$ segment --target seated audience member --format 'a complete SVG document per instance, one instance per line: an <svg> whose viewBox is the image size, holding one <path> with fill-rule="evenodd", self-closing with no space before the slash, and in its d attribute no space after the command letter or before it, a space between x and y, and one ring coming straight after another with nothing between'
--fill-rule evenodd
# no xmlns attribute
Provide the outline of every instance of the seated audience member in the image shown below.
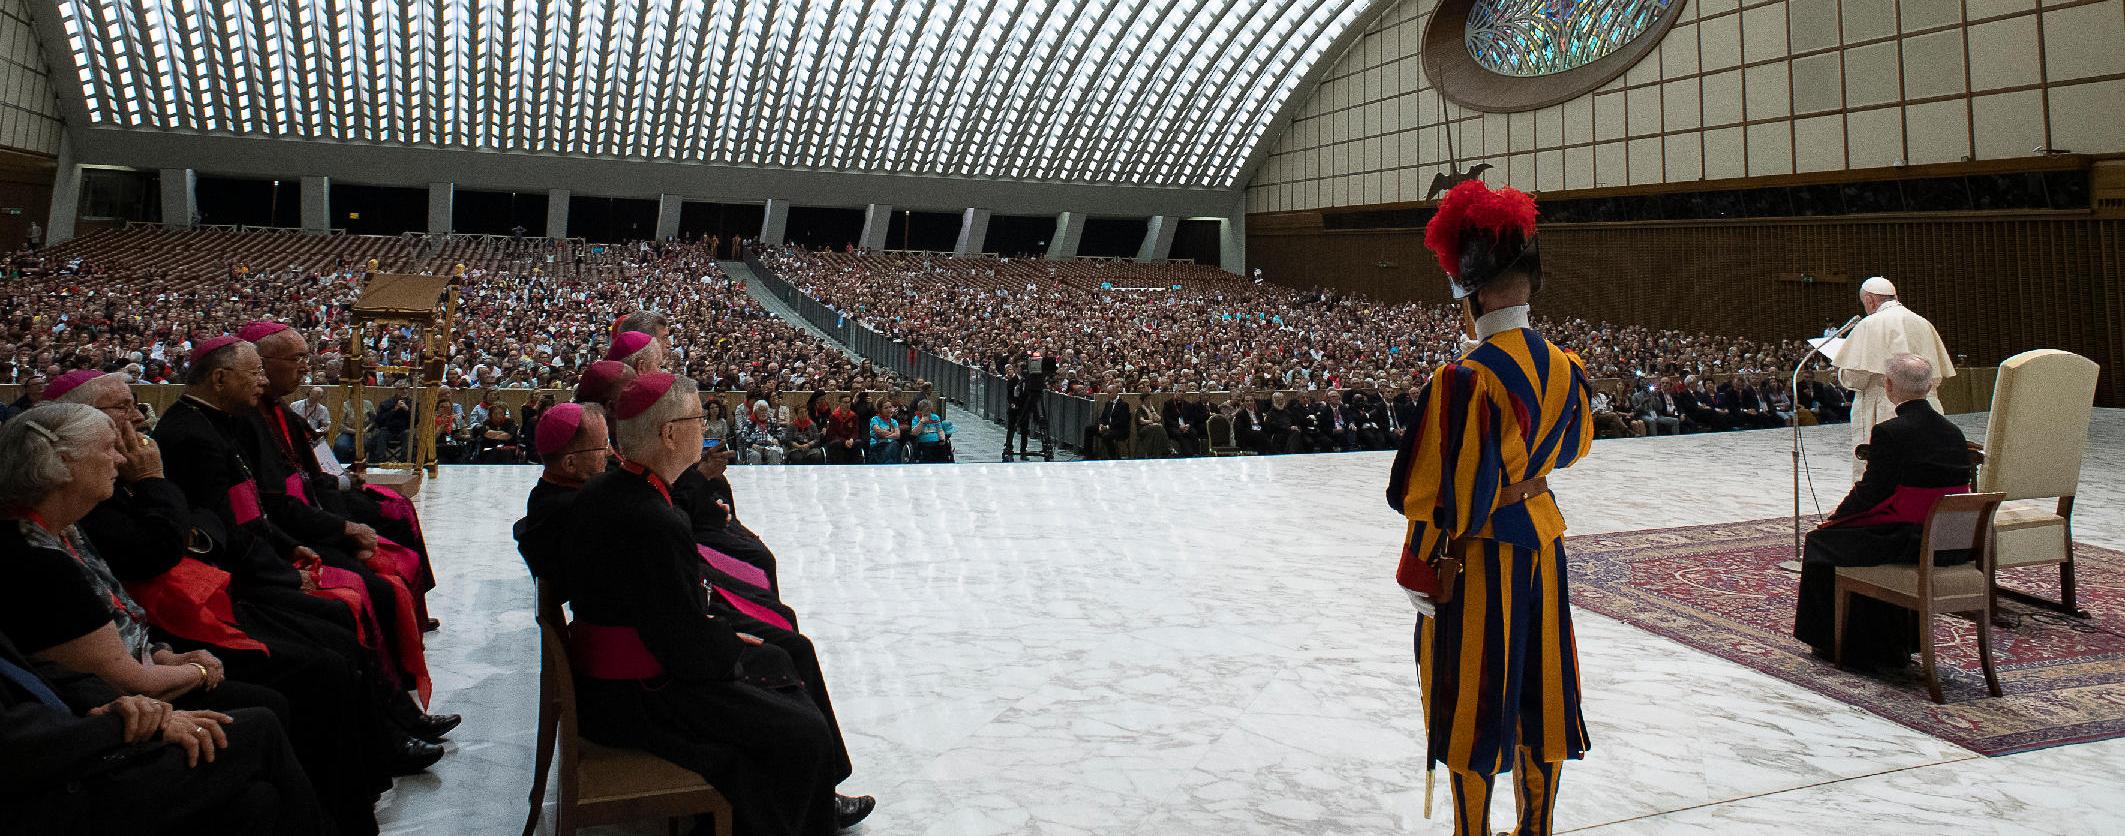
<svg viewBox="0 0 2125 836"><path fill-rule="evenodd" d="M485 464L517 464L522 462L516 422L511 419L509 409L506 405L496 403L488 411L486 421L474 427L474 462Z"/></svg>
<svg viewBox="0 0 2125 836"><path fill-rule="evenodd" d="M395 388L392 395L377 407L372 434L372 449L368 451L371 459L390 461L404 461L407 457L407 442L411 425L413 402L410 387L401 385Z"/></svg>
<svg viewBox="0 0 2125 836"><path fill-rule="evenodd" d="M809 410L794 413L789 425L788 436L784 449L786 463L800 465L823 464L826 459L826 443L821 425L815 420Z"/></svg>
<svg viewBox="0 0 2125 836"><path fill-rule="evenodd" d="M1940 497L1969 490L1971 466L1965 437L1956 426L1931 408L1926 398L1933 386L1932 369L1926 360L1908 353L1890 357L1886 384L1890 401L1895 404L1897 416L1872 428L1864 475L1835 511L1807 535L1794 635L1814 648L1817 655L1830 658L1834 644L1834 578L1836 568L1917 562L1923 520ZM1922 639L1914 611L1855 595L1846 616L1845 663L1855 667L1902 667ZM1974 550L1938 552L1936 565L1955 565L1975 559Z"/></svg>
<svg viewBox="0 0 2125 836"><path fill-rule="evenodd" d="M952 460L950 445L951 424L935 413L928 399L915 402L913 416L909 421L908 432L912 439L913 453L909 458L916 463L946 463Z"/></svg>
<svg viewBox="0 0 2125 836"><path fill-rule="evenodd" d="M541 475L528 496L526 516L515 525L514 535L532 576L559 583L556 571L560 561L560 540L567 524L567 505L587 480L606 471L613 460L604 408L595 403L568 403L550 409L534 442L543 463Z"/></svg>
<svg viewBox="0 0 2125 836"><path fill-rule="evenodd" d="M1289 401L1286 393L1279 391L1273 393L1264 417L1265 430L1269 438L1271 451L1278 454L1291 454L1312 452L1304 431L1304 421L1297 406Z"/></svg>
<svg viewBox="0 0 2125 836"><path fill-rule="evenodd" d="M0 815L12 833L233 833L308 836L325 831L309 778L295 758L280 725L267 709L180 710L152 696L121 696L97 679L31 660L0 633L0 786Z"/></svg>
<svg viewBox="0 0 2125 836"><path fill-rule="evenodd" d="M902 464L902 427L897 418L897 407L889 400L880 403L868 422L869 446L865 461L870 464Z"/></svg>
<svg viewBox="0 0 2125 836"><path fill-rule="evenodd" d="M1259 455L1270 455L1273 451L1270 436L1266 429L1264 412L1257 401L1247 393L1241 393L1234 400L1232 418L1235 442L1241 449L1252 451Z"/></svg>
<svg viewBox="0 0 2125 836"><path fill-rule="evenodd" d="M1131 452L1127 447L1133 421L1127 403L1120 394L1116 394L1096 410L1094 422L1088 429L1085 446L1089 458L1128 458Z"/></svg>
<svg viewBox="0 0 2125 836"><path fill-rule="evenodd" d="M1139 395L1132 411L1136 422L1134 458L1143 459L1169 458L1173 452L1161 409L1153 407L1148 397Z"/></svg>
<svg viewBox="0 0 2125 836"><path fill-rule="evenodd" d="M727 414L725 405L720 398L712 396L704 396L702 403L704 410L704 429L705 437L720 440L726 449L735 449L737 442L734 423Z"/></svg>
<svg viewBox="0 0 2125 836"><path fill-rule="evenodd" d="M1381 450L1390 449L1387 432L1389 420L1389 411L1385 401L1375 393L1362 390L1351 393L1350 406L1352 412L1355 430L1353 438L1357 450Z"/></svg>
<svg viewBox="0 0 2125 836"><path fill-rule="evenodd" d="M746 417L740 420L737 428L736 449L742 451L742 464L763 464L778 465L784 462L784 452L781 442L781 428L776 424L767 401L761 400L753 403Z"/></svg>
<svg viewBox="0 0 2125 836"><path fill-rule="evenodd" d="M1316 419L1321 434L1326 437L1329 447L1336 451L1347 451L1359 448L1352 411L1346 404L1342 390L1330 390L1315 411Z"/></svg>
<svg viewBox="0 0 2125 836"><path fill-rule="evenodd" d="M1632 429L1632 424L1619 412L1614 409L1613 401L1606 391L1597 390L1591 398L1592 416L1598 438L1627 438L1636 436Z"/></svg>
<svg viewBox="0 0 2125 836"><path fill-rule="evenodd" d="M862 464L867 445L863 440L864 428L853 408L854 401L851 395L843 394L832 411L824 430L827 464Z"/></svg>
<svg viewBox="0 0 2125 836"><path fill-rule="evenodd" d="M1196 421L1196 417L1188 407L1185 395L1176 393L1168 398L1160 409L1161 421L1168 443L1180 457L1196 457L1205 453L1202 425Z"/></svg>
<svg viewBox="0 0 2125 836"><path fill-rule="evenodd" d="M732 800L738 832L758 836L830 835L869 814L873 800L837 798L834 786L849 773L836 754L833 727L818 709L787 653L737 629L711 611L705 567L685 513L674 507L670 486L701 459L700 402L692 380L661 373L642 374L616 401L616 439L625 465L589 480L570 503L557 576L576 613L570 648L579 676L577 697L582 736L605 745L642 749L698 772Z"/></svg>
<svg viewBox="0 0 2125 836"><path fill-rule="evenodd" d="M1667 381L1663 379L1647 383L1642 389L1633 390L1633 412L1645 427L1647 434L1658 437L1665 428L1671 436L1682 433L1682 416L1673 394L1666 385Z"/></svg>

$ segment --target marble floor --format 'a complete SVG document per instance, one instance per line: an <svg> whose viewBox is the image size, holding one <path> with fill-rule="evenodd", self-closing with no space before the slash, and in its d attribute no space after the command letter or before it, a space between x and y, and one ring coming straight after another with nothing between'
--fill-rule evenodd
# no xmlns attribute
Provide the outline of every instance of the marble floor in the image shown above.
<svg viewBox="0 0 2125 836"><path fill-rule="evenodd" d="M1445 808L1423 819L1421 746L1408 607L1390 579L1402 525L1381 501L1388 453L1250 459L860 468L734 468L742 516L778 550L786 591L820 648L858 769L843 789L881 798L862 834L1442 834L1451 831ZM2125 739L1989 759L1745 668L1582 610L1577 618L1593 752L1564 772L1558 829L1586 834L2119 833L2125 811ZM509 834L521 829L530 775L536 645L525 573L507 532L536 473L532 468L449 467L419 495L442 584L430 600L446 626L431 642L437 710L466 713L449 757L429 774L401 781L380 810L388 833ZM1760 518L1791 513L1787 432L1597 442L1590 459L1552 479L1575 534ZM2097 413L2076 524L2081 540L2125 549L2125 411ZM1849 481L1841 426L1808 430L1813 478L1823 506L1835 504ZM1499 793L1495 825L1512 822L1510 792ZM1978 438L1983 416L1958 418ZM662 832L650 823L619 832Z"/></svg>

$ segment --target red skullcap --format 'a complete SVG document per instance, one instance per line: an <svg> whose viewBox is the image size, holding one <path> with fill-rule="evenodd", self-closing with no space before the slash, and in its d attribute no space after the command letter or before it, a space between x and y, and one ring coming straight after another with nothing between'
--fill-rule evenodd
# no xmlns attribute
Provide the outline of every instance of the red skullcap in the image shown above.
<svg viewBox="0 0 2125 836"><path fill-rule="evenodd" d="M621 333L615 336L607 360L622 360L633 355L645 347L654 339L650 334L630 331Z"/></svg>
<svg viewBox="0 0 2125 836"><path fill-rule="evenodd" d="M104 373L89 369L76 369L67 372L49 383L42 396L48 400L56 400L84 383L102 376Z"/></svg>
<svg viewBox="0 0 2125 836"><path fill-rule="evenodd" d="M1436 213L1426 226L1425 244L1437 257L1446 274L1458 284L1464 233L1475 228L1490 232L1495 240L1504 238L1506 230L1517 230L1525 242L1534 238L1537 211L1532 197L1516 189L1508 187L1493 190L1480 180L1468 180L1454 187L1440 203Z"/></svg>
<svg viewBox="0 0 2125 836"><path fill-rule="evenodd" d="M611 402L634 374L632 368L618 361L602 360L593 363L582 373L576 392L576 400L594 402L602 404Z"/></svg>
<svg viewBox="0 0 2125 836"><path fill-rule="evenodd" d="M655 372L640 375L620 393L614 404L614 413L617 418L624 420L636 417L647 411L671 390L677 379L675 375L663 372Z"/></svg>
<svg viewBox="0 0 2125 836"><path fill-rule="evenodd" d="M218 350L244 341L233 335L224 334L206 340L196 345L192 353L194 363L202 362L210 355Z"/></svg>
<svg viewBox="0 0 2125 836"><path fill-rule="evenodd" d="M256 343L268 336L291 329L287 324L268 320L253 321L245 325L237 332L238 338L245 341Z"/></svg>
<svg viewBox="0 0 2125 836"><path fill-rule="evenodd" d="M582 425L584 413L582 405L577 403L564 403L550 409L540 416L535 438L535 448L541 456L550 456L565 449L570 444Z"/></svg>

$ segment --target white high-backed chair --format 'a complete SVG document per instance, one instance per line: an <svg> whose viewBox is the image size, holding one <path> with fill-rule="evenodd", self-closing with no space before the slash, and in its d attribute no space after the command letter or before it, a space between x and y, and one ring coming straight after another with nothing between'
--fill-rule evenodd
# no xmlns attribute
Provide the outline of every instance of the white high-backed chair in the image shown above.
<svg viewBox="0 0 2125 836"><path fill-rule="evenodd" d="M2071 352L2040 348L2019 354L2000 364L1985 441L1985 461L1978 472L1977 491L2003 493L2006 501L2056 499L2055 509L2026 503L2001 507L1992 523L1996 564L1999 569L2056 564L2060 567L2060 601L2053 602L2009 589L1997 590L2014 598L2077 614L2071 520L2100 367L2096 362Z"/></svg>

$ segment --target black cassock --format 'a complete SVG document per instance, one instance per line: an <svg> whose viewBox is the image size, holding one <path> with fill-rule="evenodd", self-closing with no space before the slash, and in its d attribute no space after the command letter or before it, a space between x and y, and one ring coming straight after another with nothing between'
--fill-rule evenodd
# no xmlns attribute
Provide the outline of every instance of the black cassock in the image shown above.
<svg viewBox="0 0 2125 836"><path fill-rule="evenodd" d="M586 634L585 625L610 633L631 631L662 672L643 679L577 677L580 732L595 743L645 750L699 773L732 800L737 832L754 836L792 836L836 833L834 787L849 774L831 727L810 698L788 654L772 645L750 646L739 640L734 624L710 610L708 580L685 514L672 505L668 489L657 476L630 468L603 473L584 486L568 509L557 574L573 606L576 634ZM604 648L577 644L576 654L604 655ZM599 660L577 658L579 674Z"/></svg>
<svg viewBox="0 0 2125 836"><path fill-rule="evenodd" d="M391 782L382 762L389 755L384 746L399 736L386 722L363 679L364 654L353 633L330 622L255 600L232 600L235 626L267 649L234 649L170 633L157 626L152 635L181 651L205 648L222 660L231 679L269 687L286 697L292 712L288 735L326 810L344 833L375 833L374 803ZM187 555L186 540L194 522L182 491L165 479L152 478L119 488L77 524L120 579L129 582L152 579L170 571ZM304 597L330 608L345 609L337 603Z"/></svg>
<svg viewBox="0 0 2125 836"><path fill-rule="evenodd" d="M1796 637L1826 654L1835 646L1835 568L1917 563L1923 520L1937 497L1967 490L1971 476L1968 446L1960 430L1921 399L1899 405L1896 416L1872 429L1865 473L1823 527L1807 534L1794 632ZM1856 665L1901 665L1914 652L1921 637L1915 611L1855 594L1848 606L1845 660ZM1976 557L1971 550L1938 552L1937 565L1965 564Z"/></svg>

